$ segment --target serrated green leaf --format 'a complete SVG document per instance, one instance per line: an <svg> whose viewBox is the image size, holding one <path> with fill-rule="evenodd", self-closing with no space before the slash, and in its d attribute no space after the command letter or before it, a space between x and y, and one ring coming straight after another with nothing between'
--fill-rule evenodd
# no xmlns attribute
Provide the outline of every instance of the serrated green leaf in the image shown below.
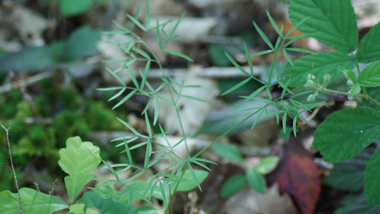
<svg viewBox="0 0 380 214"><path fill-rule="evenodd" d="M379 60L380 58L380 36L379 38L380 32L380 23L378 23L370 29L370 30L364 37L361 41L358 48L356 55L357 60L361 63L368 63L372 61Z"/></svg>
<svg viewBox="0 0 380 214"><path fill-rule="evenodd" d="M183 175L182 178L186 179L185 181L181 181L178 186L177 189L177 191L189 191L194 189L197 187L197 183L195 182L191 173L190 170L186 170ZM202 170L193 170L198 182L201 183L206 179L209 174L209 172Z"/></svg>
<svg viewBox="0 0 380 214"><path fill-rule="evenodd" d="M260 172L259 172L254 168L248 168L246 173L246 177L247 181L251 188L258 192L259 193L264 194L265 192L266 186L264 178Z"/></svg>
<svg viewBox="0 0 380 214"><path fill-rule="evenodd" d="M345 109L335 112L330 115L318 126L314 135L313 147L321 152L324 161L334 163L352 158L375 140L380 137L380 114L378 111L368 108L357 107L359 108L351 108Z"/></svg>
<svg viewBox="0 0 380 214"><path fill-rule="evenodd" d="M366 168L365 173L364 190L367 201L370 206L380 205L380 196L378 193L378 191L380 187L380 180L378 179L380 176L380 172L379 168L380 162L380 147L378 147L375 151L370 160Z"/></svg>
<svg viewBox="0 0 380 214"><path fill-rule="evenodd" d="M349 94L353 96L359 93L360 93L361 89L360 85L357 83L355 83L355 84L351 86L351 88L349 92Z"/></svg>
<svg viewBox="0 0 380 214"><path fill-rule="evenodd" d="M44 213L51 214L57 211L67 208L69 206L63 201L55 196L45 194L29 188L21 188L20 191L23 213ZM8 190L0 192L0 214L20 214L19 199L17 193L13 193Z"/></svg>
<svg viewBox="0 0 380 214"><path fill-rule="evenodd" d="M256 167L256 169L259 173L263 174L267 174L273 171L277 166L279 162L279 157L275 156L267 156L269 157L264 157Z"/></svg>
<svg viewBox="0 0 380 214"><path fill-rule="evenodd" d="M373 63L369 66L368 66L359 74L358 81L359 85L363 87L375 87L380 86L380 61L376 61L378 62Z"/></svg>
<svg viewBox="0 0 380 214"><path fill-rule="evenodd" d="M241 189L242 189L244 185L246 180L245 176L240 174L238 174L231 176L223 185L221 191L221 196L222 198L226 198L231 196L235 194Z"/></svg>
<svg viewBox="0 0 380 214"><path fill-rule="evenodd" d="M355 13L350 0L309 0L307 1L303 0L291 0L289 6L289 17L293 23L297 23L306 18L311 17L302 23L297 29L308 36L312 37L325 44L339 51L347 53L354 51L356 49L358 42L358 33Z"/></svg>
<svg viewBox="0 0 380 214"><path fill-rule="evenodd" d="M243 158L240 151L239 150L236 145L230 144L214 144L211 148L217 155L225 159L232 161L239 161L239 162L243 160Z"/></svg>
<svg viewBox="0 0 380 214"><path fill-rule="evenodd" d="M93 170L97 168L101 160L100 156L100 152L99 148L95 146L90 142L82 142L81 137L72 137L67 139L66 144L66 148L59 151L60 159L58 163L61 168L65 172L70 175L65 177L65 183L68 193L70 200L73 202L76 198L86 183L90 182L94 176Z"/></svg>
<svg viewBox="0 0 380 214"><path fill-rule="evenodd" d="M340 52L322 52L311 55L305 56L298 59L293 62L294 66L289 68L286 73L284 82L289 81L288 86L292 86L297 87L303 86L306 82L308 73L315 76L318 82L323 83L323 75L330 74L331 78L335 79L340 76L341 76L341 72L336 69L341 68L350 70L354 68L356 64L354 57L345 54Z"/></svg>

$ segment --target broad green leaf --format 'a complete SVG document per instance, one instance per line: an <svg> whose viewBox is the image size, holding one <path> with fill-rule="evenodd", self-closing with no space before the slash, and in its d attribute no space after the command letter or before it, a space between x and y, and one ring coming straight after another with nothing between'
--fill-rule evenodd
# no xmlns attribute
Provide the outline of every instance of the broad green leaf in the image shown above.
<svg viewBox="0 0 380 214"><path fill-rule="evenodd" d="M77 29L71 34L70 35L66 43L66 45L64 55L64 60L71 61L69 60L74 60L80 57L86 57L95 55L99 53L96 48L96 44L100 39L100 31L98 30L92 29L88 26L84 26ZM80 2L82 1L77 1Z"/></svg>
<svg viewBox="0 0 380 214"><path fill-rule="evenodd" d="M275 156L269 156L267 157L263 157L265 158L261 159L260 163L255 167L258 172L264 175L265 174L267 174L273 171L277 166L279 162L279 157Z"/></svg>
<svg viewBox="0 0 380 214"><path fill-rule="evenodd" d="M357 60L361 63L368 63L372 61L379 60L380 58L380 36L379 38L380 32L380 23L378 23L370 29L370 30L364 37L361 41L358 48L356 55Z"/></svg>
<svg viewBox="0 0 380 214"><path fill-rule="evenodd" d="M314 135L313 147L321 152L324 161L334 163L352 158L360 152L366 147L380 137L380 114L378 111L368 108L357 107L359 108L348 108L335 112L330 115L318 126Z"/></svg>
<svg viewBox="0 0 380 214"><path fill-rule="evenodd" d="M344 191L353 192L358 192L362 190L364 184L365 174L365 170L367 166L369 161L375 150L376 149L372 147L368 147L351 159L334 164L334 168L329 172L328 176L323 179L323 183L336 189Z"/></svg>
<svg viewBox="0 0 380 214"><path fill-rule="evenodd" d="M347 80L351 80L354 84L356 82L357 78L356 79L356 75L352 70L342 69L337 69L344 73L345 76Z"/></svg>
<svg viewBox="0 0 380 214"><path fill-rule="evenodd" d="M365 173L364 190L365 194L368 204L372 206L379 205L380 205L380 197L379 193L380 185L380 179L379 181L380 173L379 167L380 163L380 147L378 147L375 151L370 160L366 168Z"/></svg>
<svg viewBox="0 0 380 214"><path fill-rule="evenodd" d="M40 47L31 47L25 48L18 52L12 53L5 56L0 59L0 73L8 72L11 70L17 73L20 72L32 72L41 71L53 68L57 66L60 62L60 57L63 53L65 46L65 42L59 41L52 44L48 46Z"/></svg>
<svg viewBox="0 0 380 214"><path fill-rule="evenodd" d="M69 207L69 213L67 214L80 214L84 213L85 205L86 204L74 204Z"/></svg>
<svg viewBox="0 0 380 214"><path fill-rule="evenodd" d="M351 207L348 213L351 214L376 214L380 213L380 207L378 206L370 206L368 203L364 192L357 197L353 203L351 203ZM344 213L343 213L341 214L346 214Z"/></svg>
<svg viewBox="0 0 380 214"><path fill-rule="evenodd" d="M21 188L20 191L23 213L27 214L38 213L50 214L63 209L67 208L69 206L63 201L55 196L45 194L29 188ZM19 201L18 194L10 192L8 189L4 191L0 192L0 214L20 214Z"/></svg>
<svg viewBox="0 0 380 214"><path fill-rule="evenodd" d="M340 52L322 52L316 54L305 56L298 59L293 62L294 66L289 68L286 73L284 82L289 81L289 86L297 87L302 86L306 83L308 73L315 76L318 82L323 83L323 75L330 74L331 78L335 79L343 74L337 68L343 68L349 70L353 69L356 65L355 58Z"/></svg>
<svg viewBox="0 0 380 214"><path fill-rule="evenodd" d="M236 145L230 144L214 144L211 148L217 155L225 159L227 159L231 161L237 161L241 162L243 159L243 158L240 151L239 150Z"/></svg>
<svg viewBox="0 0 380 214"><path fill-rule="evenodd" d="M358 80L359 85L363 87L375 87L380 86L380 61L376 61L378 62L373 63L369 66L364 69L363 70L359 75Z"/></svg>
<svg viewBox="0 0 380 214"><path fill-rule="evenodd" d="M65 183L68 193L70 200L73 202L76 198L86 183L90 182L94 176L93 170L97 168L101 160L100 156L100 152L99 148L95 146L90 142L82 142L81 137L72 137L67 139L66 144L66 148L59 151L60 159L58 163L61 168L65 172L70 175L65 177Z"/></svg>
<svg viewBox="0 0 380 214"><path fill-rule="evenodd" d="M59 4L61 13L66 16L74 16L79 15L84 12L88 10L91 6L93 4L93 0L79 0L81 1L75 0L59 0L58 2Z"/></svg>
<svg viewBox="0 0 380 214"><path fill-rule="evenodd" d="M87 208L95 208L99 210L102 214L117 214L121 213L126 214L136 214L138 213L137 208L133 205L120 202L117 202L109 198L104 198L97 194L98 193L90 192L85 192L83 196L83 201L85 204Z"/></svg>
<svg viewBox="0 0 380 214"><path fill-rule="evenodd" d="M155 207L145 206L141 206L136 210L138 210L138 214L158 214L158 209L154 208Z"/></svg>
<svg viewBox="0 0 380 214"><path fill-rule="evenodd" d="M254 168L248 168L247 172L246 173L246 177L247 181L251 188L258 192L259 193L264 194L265 192L266 186L264 178L260 172Z"/></svg>
<svg viewBox="0 0 380 214"><path fill-rule="evenodd" d="M231 196L235 194L242 189L244 185L246 180L245 176L240 174L238 174L231 176L223 185L221 191L221 196L222 198L226 198Z"/></svg>
<svg viewBox="0 0 380 214"><path fill-rule="evenodd" d="M357 28L356 17L350 0L291 0L289 7L289 16L292 22L295 24L308 17L311 17L303 22L297 29L308 36L312 37L325 44L339 51L347 53L354 51L356 49L358 42L358 32Z"/></svg>
<svg viewBox="0 0 380 214"><path fill-rule="evenodd" d="M197 187L197 183L195 181L191 181L193 180L193 177L190 171L191 170L186 170L183 176L181 177L190 181L181 181L178 186L177 191L189 191L194 189ZM206 179L209 174L209 172L202 170L193 170L198 182L201 183Z"/></svg>

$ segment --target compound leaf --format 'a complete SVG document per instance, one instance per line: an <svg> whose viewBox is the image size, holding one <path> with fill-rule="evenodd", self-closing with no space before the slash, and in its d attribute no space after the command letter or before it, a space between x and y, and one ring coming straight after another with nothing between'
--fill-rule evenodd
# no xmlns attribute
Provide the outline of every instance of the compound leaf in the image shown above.
<svg viewBox="0 0 380 214"><path fill-rule="evenodd" d="M364 37L361 41L356 55L357 60L361 63L367 63L380 59L380 36L379 38L380 32L380 23L378 23L370 29L370 30Z"/></svg>
<svg viewBox="0 0 380 214"><path fill-rule="evenodd" d="M355 58L340 52L323 52L319 53L302 57L294 61L294 66L289 68L286 73L284 82L288 82L286 81L289 80L289 86L297 87L302 86L306 83L308 73L315 76L318 82L323 83L323 76L326 74L330 74L331 78L334 79L342 75L342 71L341 73L337 68L341 68L349 70L353 69L355 66Z"/></svg>
<svg viewBox="0 0 380 214"><path fill-rule="evenodd" d="M101 160L100 156L100 152L99 148L95 146L90 142L82 142L81 137L72 137L67 139L66 144L66 148L59 151L60 159L58 163L64 172L70 175L66 176L64 180L71 201L73 202L80 192L84 185L91 181L94 176L93 170L98 166Z"/></svg>
<svg viewBox="0 0 380 214"><path fill-rule="evenodd" d="M328 162L334 163L349 159L356 155L375 140L380 137L380 114L378 111L368 108L358 107L360 108L349 108L338 111L328 116L323 123L318 126L314 136L313 147L318 150L323 155L323 159Z"/></svg>
<svg viewBox="0 0 380 214"><path fill-rule="evenodd" d="M297 29L308 36L312 37L325 44L339 51L347 53L354 51L356 49L358 42L358 32L357 28L356 17L350 0L307 0L309 1L301 0L291 0L289 7L289 16L291 20L295 24L308 17L310 17L301 24Z"/></svg>

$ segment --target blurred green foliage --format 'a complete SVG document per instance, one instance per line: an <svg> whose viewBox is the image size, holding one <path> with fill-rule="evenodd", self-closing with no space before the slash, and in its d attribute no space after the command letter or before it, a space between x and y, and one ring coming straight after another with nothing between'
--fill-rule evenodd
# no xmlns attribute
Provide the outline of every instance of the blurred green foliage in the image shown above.
<svg viewBox="0 0 380 214"><path fill-rule="evenodd" d="M46 159L50 159L46 166L38 166L47 168L49 172L54 173L59 168L57 164L58 156L58 149L65 147L65 142L68 137L75 136L80 136L86 139L91 131L121 131L125 130L124 126L115 119L117 117L125 118L127 112L123 112L111 111L103 102L97 101L92 98L83 98L77 90L72 85L64 89L56 84L54 79L46 79L31 88L32 94L37 94L33 99L33 103L39 115L49 122L26 122L32 118L36 118L28 102L24 100L22 95L19 91L15 89L5 94L0 95L0 119L6 126L11 122L10 137L15 168L19 171L18 178L20 185L25 185L22 172L29 162L35 158ZM9 152L4 131L0 138L0 170L3 176L0 180L0 190L8 189L12 190L14 187L13 175L9 163Z"/></svg>

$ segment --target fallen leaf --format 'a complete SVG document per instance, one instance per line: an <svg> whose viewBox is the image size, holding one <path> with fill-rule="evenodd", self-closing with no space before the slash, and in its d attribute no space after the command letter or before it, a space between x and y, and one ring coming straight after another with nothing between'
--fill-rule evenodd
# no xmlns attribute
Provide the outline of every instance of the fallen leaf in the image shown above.
<svg viewBox="0 0 380 214"><path fill-rule="evenodd" d="M321 182L317 166L308 152L304 148L299 140L291 135L288 145L284 148L282 157L280 158L280 162L277 168L272 173L268 174L267 179L269 184L279 182L280 193L287 193L291 195L296 205L302 214L308 214L313 213L321 190Z"/></svg>

